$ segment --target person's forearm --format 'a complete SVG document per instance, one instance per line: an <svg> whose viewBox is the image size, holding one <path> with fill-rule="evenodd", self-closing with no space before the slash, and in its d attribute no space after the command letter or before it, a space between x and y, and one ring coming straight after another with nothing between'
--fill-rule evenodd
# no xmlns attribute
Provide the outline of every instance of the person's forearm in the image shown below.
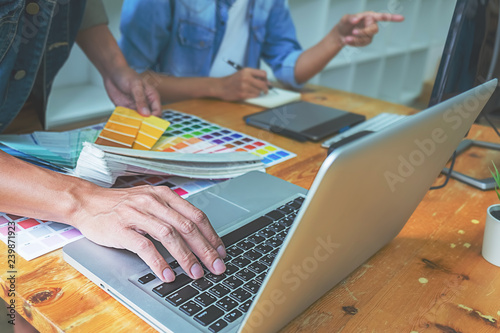
<svg viewBox="0 0 500 333"><path fill-rule="evenodd" d="M73 177L64 175L34 166L0 151L0 211L21 216L26 216L46 220L70 223L70 218L79 208L81 194L96 186L86 181Z"/></svg>
<svg viewBox="0 0 500 333"><path fill-rule="evenodd" d="M127 62L108 26L103 24L92 27L79 32L76 41L81 48L103 76L110 75L115 68L128 67Z"/></svg>
<svg viewBox="0 0 500 333"><path fill-rule="evenodd" d="M331 32L324 37L319 43L303 52L297 60L294 72L295 74L295 79L297 83L301 84L306 82L322 70L329 62L333 58L339 53L344 46L335 28Z"/></svg>
<svg viewBox="0 0 500 333"><path fill-rule="evenodd" d="M220 86L220 79L207 77L174 77L149 71L141 74L143 80L157 89L160 94L160 97L163 103L175 102L195 98L223 98L223 92Z"/></svg>
<svg viewBox="0 0 500 333"><path fill-rule="evenodd" d="M213 228L205 214L180 197L166 186L142 186L119 189L106 189L80 179L60 174L40 168L19 160L0 151L0 211L45 220L67 223L79 229L85 237L97 244L131 251L138 254L161 280L171 283L175 278L175 274L150 240L143 235L147 234L161 242L165 247L177 260L186 273L193 279L200 279L204 274L200 261L214 274L221 275L226 268L222 260L226 255L225 247Z"/></svg>

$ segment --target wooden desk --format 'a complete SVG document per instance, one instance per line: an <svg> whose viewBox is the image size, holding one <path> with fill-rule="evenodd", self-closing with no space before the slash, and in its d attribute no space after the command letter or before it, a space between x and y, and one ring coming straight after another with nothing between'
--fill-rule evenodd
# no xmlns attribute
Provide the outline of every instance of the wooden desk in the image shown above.
<svg viewBox="0 0 500 333"><path fill-rule="evenodd" d="M428 193L400 235L283 329L287 332L462 332L500 332L500 269L486 262L480 255L486 208L498 200L493 191L482 192L452 180L446 188ZM65 331L70 332L154 332L154 330L66 263L62 257L62 251L58 250L28 262L17 256L17 310L41 332ZM327 152L317 143L300 143L245 125L241 117L259 110L255 107L209 100L196 100L169 105L174 109L195 114L213 122L271 142L283 148L297 153L298 157L268 169L269 173L308 189ZM412 109L363 97L325 89L317 89L303 95L305 100L361 113L372 116L380 112L413 113ZM460 157L456 167L468 169L482 161L488 164L490 159L500 160L494 153L477 150ZM470 136L491 141L499 140L490 129L474 124ZM3 273L0 281L5 293L2 298L7 299L7 274ZM0 261L6 263L7 247L0 243ZM481 168L487 172L487 165Z"/></svg>

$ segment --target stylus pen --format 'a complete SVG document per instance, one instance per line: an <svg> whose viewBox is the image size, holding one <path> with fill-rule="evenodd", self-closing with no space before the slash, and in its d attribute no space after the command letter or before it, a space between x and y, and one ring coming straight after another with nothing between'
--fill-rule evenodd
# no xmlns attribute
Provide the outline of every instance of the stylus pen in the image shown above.
<svg viewBox="0 0 500 333"><path fill-rule="evenodd" d="M243 68L242 66L236 63L235 62L225 58L223 60L232 67L238 71L242 70ZM268 89L274 91L274 87L272 85L268 84Z"/></svg>

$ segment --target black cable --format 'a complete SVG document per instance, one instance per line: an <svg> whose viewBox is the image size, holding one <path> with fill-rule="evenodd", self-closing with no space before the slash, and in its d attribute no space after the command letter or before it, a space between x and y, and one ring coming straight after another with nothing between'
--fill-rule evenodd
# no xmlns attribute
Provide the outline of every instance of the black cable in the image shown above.
<svg viewBox="0 0 500 333"><path fill-rule="evenodd" d="M430 190L434 190L444 188L447 184L451 176L455 162L456 158L456 151L455 151L452 156L451 163L450 167L447 174L446 173L446 178L443 184L439 186L431 187ZM484 114L479 115L483 117L484 117L491 127L496 133L500 138L500 132L485 112Z"/></svg>
<svg viewBox="0 0 500 333"><path fill-rule="evenodd" d="M488 116L487 114L484 114L482 115L494 130L499 137L500 137L500 133L497 128Z"/></svg>
<svg viewBox="0 0 500 333"><path fill-rule="evenodd" d="M430 190L435 190L443 188L446 186L451 176L452 171L455 163L457 153L455 150L452 156L451 163L450 167L446 176L446 178L443 184L438 186L432 187L431 186Z"/></svg>

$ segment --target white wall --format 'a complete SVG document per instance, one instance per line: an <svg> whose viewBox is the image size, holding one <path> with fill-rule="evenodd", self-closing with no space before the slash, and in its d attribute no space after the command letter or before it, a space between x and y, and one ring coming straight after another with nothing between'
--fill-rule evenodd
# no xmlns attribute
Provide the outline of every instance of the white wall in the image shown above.
<svg viewBox="0 0 500 333"><path fill-rule="evenodd" d="M401 23L379 22L380 31L369 46L361 48L346 47L340 54L329 63L323 71L314 78L311 82L333 88L357 93L402 104L409 104L420 95L423 81L432 79L441 55L456 1L450 0L289 0L291 11L298 30L299 41L305 48L310 46L331 30L344 14L358 12L367 10L403 14L406 20ZM320 13L328 13L326 18Z"/></svg>

